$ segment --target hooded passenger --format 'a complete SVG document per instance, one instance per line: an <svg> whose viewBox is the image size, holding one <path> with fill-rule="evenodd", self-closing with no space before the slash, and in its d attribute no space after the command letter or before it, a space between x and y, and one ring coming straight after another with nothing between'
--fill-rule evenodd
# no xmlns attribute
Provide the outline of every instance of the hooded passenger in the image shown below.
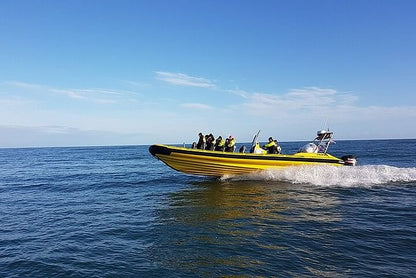
<svg viewBox="0 0 416 278"><path fill-rule="evenodd" d="M205 136L201 133L198 134L199 138L196 148L197 146L197 149L205 149L205 141L206 143Z"/></svg>
<svg viewBox="0 0 416 278"><path fill-rule="evenodd" d="M215 139L212 133L208 134L210 135L206 135L206 145L205 150L214 150Z"/></svg>
<svg viewBox="0 0 416 278"><path fill-rule="evenodd" d="M230 134L229 138L227 138L225 146L225 151L228 152L234 152L235 148L236 141L235 138L233 138Z"/></svg>
<svg viewBox="0 0 416 278"><path fill-rule="evenodd" d="M213 150L218 151L224 151L225 145L225 140L223 140L222 136L220 136L216 139L215 144L215 149Z"/></svg>

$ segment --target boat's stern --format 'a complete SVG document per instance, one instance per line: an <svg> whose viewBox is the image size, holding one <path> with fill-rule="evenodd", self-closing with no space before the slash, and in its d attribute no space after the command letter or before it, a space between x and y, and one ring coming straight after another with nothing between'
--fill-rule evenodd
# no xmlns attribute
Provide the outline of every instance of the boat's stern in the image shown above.
<svg viewBox="0 0 416 278"><path fill-rule="evenodd" d="M357 164L357 160L356 156L352 155L344 155L346 156L342 156L341 158L346 166L356 166Z"/></svg>

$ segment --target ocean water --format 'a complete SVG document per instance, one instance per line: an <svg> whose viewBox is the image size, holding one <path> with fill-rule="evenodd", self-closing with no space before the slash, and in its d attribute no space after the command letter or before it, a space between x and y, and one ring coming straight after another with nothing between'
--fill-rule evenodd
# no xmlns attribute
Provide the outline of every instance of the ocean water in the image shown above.
<svg viewBox="0 0 416 278"><path fill-rule="evenodd" d="M354 154L358 156L359 167L312 167L290 168L280 171L269 171L245 176L216 179L184 175L169 168L148 153L148 146L47 148L0 149L0 277L250 277L416 277L416 140L376 140L372 141L338 141L330 152L335 155ZM296 151L304 142L281 143L284 153Z"/></svg>

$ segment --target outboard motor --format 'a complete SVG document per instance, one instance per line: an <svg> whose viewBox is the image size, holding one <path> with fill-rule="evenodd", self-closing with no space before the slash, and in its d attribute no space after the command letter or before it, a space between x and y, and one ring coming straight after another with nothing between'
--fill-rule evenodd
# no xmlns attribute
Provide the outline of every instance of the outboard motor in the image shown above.
<svg viewBox="0 0 416 278"><path fill-rule="evenodd" d="M352 155L346 155L341 157L341 158L344 162L344 165L349 166L356 166L357 162L357 160L356 156Z"/></svg>

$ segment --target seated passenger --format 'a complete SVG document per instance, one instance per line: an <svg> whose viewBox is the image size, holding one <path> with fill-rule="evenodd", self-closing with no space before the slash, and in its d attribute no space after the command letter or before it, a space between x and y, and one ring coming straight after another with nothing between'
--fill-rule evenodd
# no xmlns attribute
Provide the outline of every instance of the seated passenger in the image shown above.
<svg viewBox="0 0 416 278"><path fill-rule="evenodd" d="M212 134L212 133L208 135L206 135L206 145L205 150L214 150L215 139L213 135Z"/></svg>
<svg viewBox="0 0 416 278"><path fill-rule="evenodd" d="M236 141L230 134L229 138L226 139L225 148L225 152L234 152L235 148Z"/></svg>
<svg viewBox="0 0 416 278"><path fill-rule="evenodd" d="M225 145L225 140L222 139L222 136L220 136L216 139L215 143L215 147L214 150L217 151L224 151Z"/></svg>
<svg viewBox="0 0 416 278"><path fill-rule="evenodd" d="M273 152L271 153L275 154L279 154L281 153L281 149L280 145L279 145L277 140L274 140L275 144L274 148L273 146Z"/></svg>

